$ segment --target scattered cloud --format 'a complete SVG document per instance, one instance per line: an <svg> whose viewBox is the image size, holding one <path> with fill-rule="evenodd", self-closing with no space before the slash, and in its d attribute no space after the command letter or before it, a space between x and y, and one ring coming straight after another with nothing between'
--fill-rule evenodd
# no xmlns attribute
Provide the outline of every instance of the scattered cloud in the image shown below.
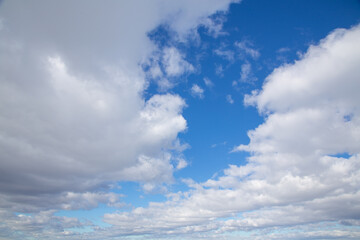
<svg viewBox="0 0 360 240"><path fill-rule="evenodd" d="M275 52L280 53L285 53L290 51L291 49L287 47L284 47L279 49Z"/></svg>
<svg viewBox="0 0 360 240"><path fill-rule="evenodd" d="M239 82L244 83L251 83L257 80L257 79L254 75L252 71L252 65L248 62L245 63L241 65L240 77ZM234 86L234 83L233 84ZM236 87L236 84L235 85Z"/></svg>
<svg viewBox="0 0 360 240"><path fill-rule="evenodd" d="M203 80L205 85L209 88L211 88L215 85L214 84L209 78L205 77Z"/></svg>
<svg viewBox="0 0 360 240"><path fill-rule="evenodd" d="M234 61L234 56L235 56L234 52L230 50L216 49L215 48L214 53L217 55L225 59L230 62Z"/></svg>
<svg viewBox="0 0 360 240"><path fill-rule="evenodd" d="M223 145L223 146L227 144L227 143L225 140L224 142L212 144L211 147L212 148L213 148Z"/></svg>
<svg viewBox="0 0 360 240"><path fill-rule="evenodd" d="M244 63L246 64L242 64L241 67L241 73L240 73L241 75L240 80L243 82L247 82L250 74L251 72L251 64L249 63Z"/></svg>
<svg viewBox="0 0 360 240"><path fill-rule="evenodd" d="M253 48L253 44L249 41L245 40L239 42L235 42L235 46L240 50L240 54L242 54L246 56L250 56L251 58L255 60L259 58L260 54L261 53L257 50Z"/></svg>
<svg viewBox="0 0 360 240"><path fill-rule="evenodd" d="M166 75L170 77L178 76L183 74L185 73L189 73L194 71L194 67L184 59L184 57L176 48L172 47L164 49L164 53L162 63L164 67Z"/></svg>
<svg viewBox="0 0 360 240"><path fill-rule="evenodd" d="M216 75L220 76L221 77L225 76L224 75L224 70L222 65L220 64L218 65L216 65L215 70Z"/></svg>
<svg viewBox="0 0 360 240"><path fill-rule="evenodd" d="M202 24L207 30L208 34L215 38L219 37L220 36L229 35L223 29L223 24L226 20L225 16L222 14L218 14L214 17L209 17L203 20Z"/></svg>
<svg viewBox="0 0 360 240"><path fill-rule="evenodd" d="M234 102L234 101L231 95L230 94L226 96L226 99L228 103L233 104Z"/></svg>
<svg viewBox="0 0 360 240"><path fill-rule="evenodd" d="M201 99L204 98L204 91L201 87L196 84L193 84L192 88L191 89L191 94L195 97L197 97Z"/></svg>

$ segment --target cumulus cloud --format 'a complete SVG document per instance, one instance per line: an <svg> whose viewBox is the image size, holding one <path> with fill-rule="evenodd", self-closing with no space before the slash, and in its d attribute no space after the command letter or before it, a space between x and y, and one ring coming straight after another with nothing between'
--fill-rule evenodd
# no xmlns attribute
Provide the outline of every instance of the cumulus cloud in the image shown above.
<svg viewBox="0 0 360 240"><path fill-rule="evenodd" d="M268 76L262 90L246 97L246 103L255 105L261 113L266 114L265 122L249 132L250 144L237 146L234 151L247 151L251 154L246 165L232 165L225 169L223 176L200 183L189 180L183 181L193 188L189 191L169 194L167 202L150 204L148 208L137 208L130 212L105 214L104 220L113 225L112 229L120 234L143 234L151 232L155 234L184 234L193 238L200 237L195 233L201 233L201 237L222 236L230 231L247 231L253 237L263 238L264 233L271 239L283 238L296 239L311 237L325 238L338 237L353 239L359 238L358 217L360 213L359 188L360 180L360 151L359 138L360 114L358 104L360 49L358 43L360 36L360 27L356 26L349 30L337 29L316 45L311 46L303 58L290 65L284 65ZM334 231L323 230L319 232L319 226L325 225ZM268 229L261 234L261 229ZM353 228L345 227L353 224ZM305 233L298 231L306 229ZM341 153L348 152L348 156Z"/></svg>
<svg viewBox="0 0 360 240"><path fill-rule="evenodd" d="M147 99L143 96L148 84L140 64L158 50L146 34L161 24L166 24L179 36L185 36L211 14L228 9L229 1L194 2L190 1L171 2L159 0L155 2L141 1L99 3L95 1L34 1L30 2L16 1L2 1L0 12L1 25L0 44L0 146L1 150L0 157L0 207L13 211L37 212L50 209L82 209L96 207L97 203L120 204L119 196L106 193L114 181L130 180L154 184L171 181L173 171L185 167L185 161L178 161L171 153L177 141L177 135L186 129L186 121L181 114L186 102L180 97L173 94L152 95ZM186 62L182 54L175 48L166 48L164 52L165 73L174 77L193 70L192 65ZM159 68L152 70L152 75L158 77L162 74Z"/></svg>

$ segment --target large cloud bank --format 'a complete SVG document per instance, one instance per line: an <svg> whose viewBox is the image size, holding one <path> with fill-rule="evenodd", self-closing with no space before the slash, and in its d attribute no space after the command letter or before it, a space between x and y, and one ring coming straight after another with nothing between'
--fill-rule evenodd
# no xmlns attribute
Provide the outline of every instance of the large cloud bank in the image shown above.
<svg viewBox="0 0 360 240"><path fill-rule="evenodd" d="M180 96L173 94L156 94L145 100L144 93L149 83L141 66L158 49L146 35L161 24L170 26L176 39L183 39L200 24L208 20L208 16L219 11L226 11L230 1L199 1L195 3L188 1L105 1L3 1L0 10L0 150L0 206L18 212L30 212L53 209L71 209L94 207L100 202L116 204L118 196L104 193L113 181L130 180L146 184L150 191L156 184L172 182L172 171L187 164L176 159L177 135L186 129L186 121L182 116L182 111L186 104ZM180 75L187 69L173 67L189 64L182 58L171 58L170 73Z"/></svg>

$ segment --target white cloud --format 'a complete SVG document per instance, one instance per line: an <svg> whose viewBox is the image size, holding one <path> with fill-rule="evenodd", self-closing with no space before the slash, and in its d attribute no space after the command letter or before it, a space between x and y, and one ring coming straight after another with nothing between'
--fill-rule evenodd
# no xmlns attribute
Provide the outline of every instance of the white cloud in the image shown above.
<svg viewBox="0 0 360 240"><path fill-rule="evenodd" d="M205 77L203 80L205 84L208 88L212 88L214 85L214 84L210 79Z"/></svg>
<svg viewBox="0 0 360 240"><path fill-rule="evenodd" d="M163 60L162 62L165 67L165 71L168 76L172 77L181 75L185 73L189 73L194 71L194 67L191 64L184 60L184 58L180 52L175 48L173 47L169 47L171 48L165 48L164 51Z"/></svg>
<svg viewBox="0 0 360 240"><path fill-rule="evenodd" d="M184 168L187 167L188 164L186 160L182 158L179 158L177 164L176 169L177 169L179 170Z"/></svg>
<svg viewBox="0 0 360 240"><path fill-rule="evenodd" d="M222 65L220 64L221 65L217 65L215 69L216 76L217 75L221 77L225 76L224 75L223 72L224 74L224 70Z"/></svg>
<svg viewBox="0 0 360 240"><path fill-rule="evenodd" d="M286 53L290 51L291 49L287 47L283 47L279 49L275 52L282 54L282 53Z"/></svg>
<svg viewBox="0 0 360 240"><path fill-rule="evenodd" d="M234 101L231 95L230 94L226 96L227 103L228 102L231 104L235 103L234 102Z"/></svg>
<svg viewBox="0 0 360 240"><path fill-rule="evenodd" d="M234 52L233 52L230 50L215 49L214 52L217 55L231 62L234 61Z"/></svg>
<svg viewBox="0 0 360 240"><path fill-rule="evenodd" d="M235 46L240 50L240 54L242 54L247 55L256 60L257 59L259 58L260 54L261 53L257 50L251 47L254 45L250 42L246 40L243 40L245 41L235 42Z"/></svg>
<svg viewBox="0 0 360 240"><path fill-rule="evenodd" d="M249 63L247 62L241 65L240 79L238 81L241 83L252 83L258 79L254 76L254 75L252 71L252 65ZM233 86L236 86L237 84L237 82L233 82Z"/></svg>
<svg viewBox="0 0 360 240"><path fill-rule="evenodd" d="M195 97L202 98L200 99L204 98L204 91L201 87L196 84L193 84L192 88L191 89L191 94Z"/></svg>
<svg viewBox="0 0 360 240"><path fill-rule="evenodd" d="M224 15L218 15L218 16L210 18L210 17L203 20L202 24L207 30L209 35L213 36L215 38L221 36L229 34L225 32L223 30L223 23L224 23L226 19Z"/></svg>
<svg viewBox="0 0 360 240"><path fill-rule="evenodd" d="M244 63L246 64L242 64L241 67L241 74L240 72L241 76L240 79L242 82L246 82L248 79L251 72L251 64L249 63Z"/></svg>

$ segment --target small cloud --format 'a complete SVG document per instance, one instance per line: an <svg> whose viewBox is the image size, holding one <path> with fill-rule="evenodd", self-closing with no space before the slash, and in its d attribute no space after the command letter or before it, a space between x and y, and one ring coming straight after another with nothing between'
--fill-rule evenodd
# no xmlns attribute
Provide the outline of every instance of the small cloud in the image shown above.
<svg viewBox="0 0 360 240"><path fill-rule="evenodd" d="M214 83L208 78L206 77L203 79L205 84L208 88L210 88L214 86Z"/></svg>
<svg viewBox="0 0 360 240"><path fill-rule="evenodd" d="M156 81L156 82L158 86L158 91L163 92L164 92L174 87L175 83L171 81L170 81L166 78L161 78Z"/></svg>
<svg viewBox="0 0 360 240"><path fill-rule="evenodd" d="M251 65L250 63L246 63L242 65L241 68L241 75L240 80L243 82L247 82L248 79L251 72Z"/></svg>
<svg viewBox="0 0 360 240"><path fill-rule="evenodd" d="M204 91L201 87L196 84L193 84L192 88L191 89L191 94L195 97L197 97L201 99L204 98Z"/></svg>
<svg viewBox="0 0 360 240"><path fill-rule="evenodd" d="M215 38L216 38L219 36L229 35L228 34L228 33L224 31L223 30L223 23L224 23L226 19L225 16L221 15L220 15L215 18L208 18L204 19L202 25L207 29L207 33L211 36Z"/></svg>
<svg viewBox="0 0 360 240"><path fill-rule="evenodd" d="M232 62L234 59L234 52L230 50L227 50L217 49L213 51L215 52L214 53L219 56L229 61L230 62Z"/></svg>
<svg viewBox="0 0 360 240"><path fill-rule="evenodd" d="M223 76L223 74L224 70L222 65L217 65L215 69L216 76L217 75L221 77Z"/></svg>
<svg viewBox="0 0 360 240"><path fill-rule="evenodd" d="M213 144L212 143L211 148L214 148L218 146L224 146L228 143L225 141L224 142Z"/></svg>
<svg viewBox="0 0 360 240"><path fill-rule="evenodd" d="M178 160L176 168L178 170L182 169L188 166L188 165L187 161L181 158L179 159Z"/></svg>
<svg viewBox="0 0 360 240"><path fill-rule="evenodd" d="M285 62L289 60L288 59L287 56L290 51L290 48L284 47L279 49L275 52L277 53L276 59L281 62Z"/></svg>
<svg viewBox="0 0 360 240"><path fill-rule="evenodd" d="M231 104L235 103L234 102L234 100L233 100L231 95L230 94L226 96L227 103L228 102Z"/></svg>
<svg viewBox="0 0 360 240"><path fill-rule="evenodd" d="M184 59L184 57L176 48L172 47L164 49L164 51L163 59L162 63L165 69L166 74L171 77L173 77L181 75L185 73L190 73L194 71L194 67Z"/></svg>
<svg viewBox="0 0 360 240"><path fill-rule="evenodd" d="M257 79L254 75L252 71L252 67L250 63L249 64L248 62L241 65L241 69L239 82L244 83L252 83L256 81ZM233 86L236 86L236 84L233 83Z"/></svg>
<svg viewBox="0 0 360 240"><path fill-rule="evenodd" d="M250 42L245 40L244 41L238 42L235 43L235 46L239 48L238 49L246 55L248 55L254 59L258 59L260 55L259 51L251 47L254 45Z"/></svg>
<svg viewBox="0 0 360 240"><path fill-rule="evenodd" d="M275 52L280 53L285 53L290 51L290 48L286 47L284 47L279 49Z"/></svg>

